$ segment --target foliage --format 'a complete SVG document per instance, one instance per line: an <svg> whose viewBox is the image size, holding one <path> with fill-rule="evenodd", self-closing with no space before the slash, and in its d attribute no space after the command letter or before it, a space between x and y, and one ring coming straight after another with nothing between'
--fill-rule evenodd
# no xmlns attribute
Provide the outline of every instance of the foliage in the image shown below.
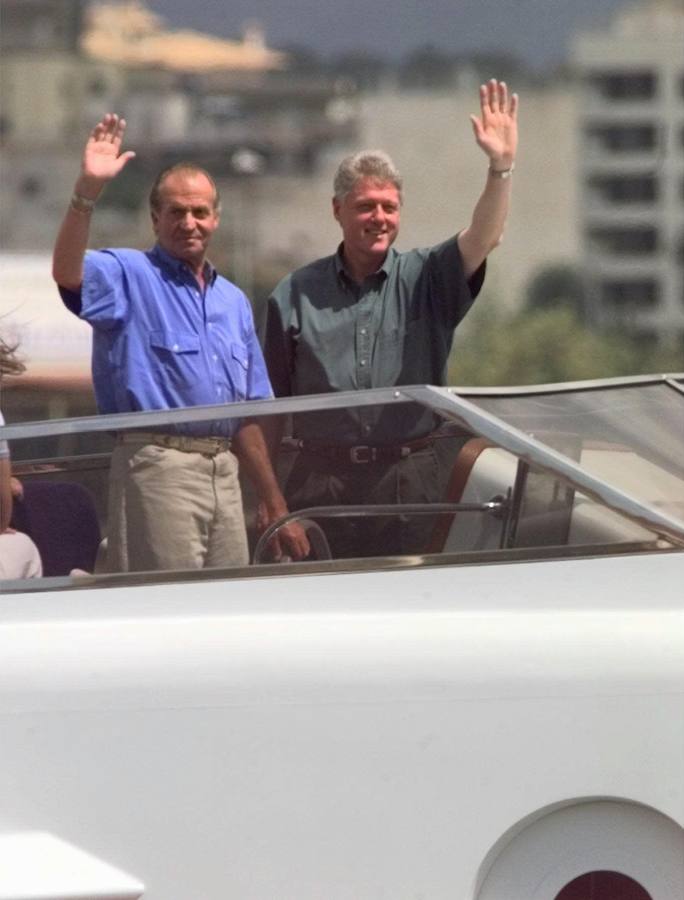
<svg viewBox="0 0 684 900"><path fill-rule="evenodd" d="M574 311L580 318L584 318L584 311L586 307L586 294L584 282L577 268L568 264L556 264L544 268L537 272L528 285L526 305L529 310L539 310L557 308L562 304Z"/></svg>
<svg viewBox="0 0 684 900"><path fill-rule="evenodd" d="M515 315L499 314L477 310L465 329L457 332L448 377L448 384L470 386L539 384L589 379L684 371L684 350L681 341L667 345L651 342L617 331L599 332L584 326L572 309L563 306L556 309L529 310Z"/></svg>

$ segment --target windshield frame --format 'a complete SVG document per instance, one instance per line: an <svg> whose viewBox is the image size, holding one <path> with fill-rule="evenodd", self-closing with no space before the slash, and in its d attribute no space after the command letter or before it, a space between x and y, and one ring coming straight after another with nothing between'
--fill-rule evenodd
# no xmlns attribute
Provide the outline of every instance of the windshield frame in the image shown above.
<svg viewBox="0 0 684 900"><path fill-rule="evenodd" d="M601 389L631 385L664 383L684 396L684 387L678 382L684 375L662 375L510 388L465 388L422 385L343 392L185 408L40 421L0 427L0 439L23 440L40 437L151 428L162 426L228 418L250 418L387 404L417 403L483 437L527 463L559 477L587 496L679 546L684 546L684 523L664 513L588 472L572 459L479 407L467 397L543 394Z"/></svg>

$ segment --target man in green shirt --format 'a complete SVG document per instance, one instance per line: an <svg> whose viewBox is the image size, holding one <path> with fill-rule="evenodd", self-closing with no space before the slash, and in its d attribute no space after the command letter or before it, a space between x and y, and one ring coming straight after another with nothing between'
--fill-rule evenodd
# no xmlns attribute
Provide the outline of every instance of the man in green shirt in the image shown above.
<svg viewBox="0 0 684 900"><path fill-rule="evenodd" d="M480 88L480 116L471 116L475 139L490 161L486 182L468 226L444 242L430 248L399 253L392 246L399 232L402 180L390 158L381 151L364 151L342 160L334 181L333 214L341 226L343 239L336 253L295 271L280 282L269 299L262 337L265 358L276 397L412 384L444 384L454 330L471 306L483 282L486 255L499 244L507 216L517 142L517 94L509 95L506 84L492 80ZM430 502L439 501L439 467L431 436L433 415L413 405L392 408L364 407L352 410L298 415L293 418L293 435L300 449L285 488L290 509L330 504ZM429 535L425 520L407 520L397 517L374 520L326 520L324 524L334 558L423 551Z"/></svg>

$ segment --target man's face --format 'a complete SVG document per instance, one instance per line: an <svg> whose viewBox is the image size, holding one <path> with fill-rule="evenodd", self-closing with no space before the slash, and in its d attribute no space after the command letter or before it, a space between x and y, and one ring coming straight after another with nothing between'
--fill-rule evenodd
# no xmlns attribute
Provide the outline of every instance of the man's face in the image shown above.
<svg viewBox="0 0 684 900"><path fill-rule="evenodd" d="M333 199L333 212L342 229L345 252L353 256L377 257L378 265L382 263L389 248L397 237L400 219L400 193L393 184L362 177L342 200Z"/></svg>
<svg viewBox="0 0 684 900"><path fill-rule="evenodd" d="M161 184L159 208L151 213L153 226L159 245L172 256L187 263L193 268L203 264L209 242L219 223L219 215L215 207L215 188L203 173L179 170L170 174Z"/></svg>

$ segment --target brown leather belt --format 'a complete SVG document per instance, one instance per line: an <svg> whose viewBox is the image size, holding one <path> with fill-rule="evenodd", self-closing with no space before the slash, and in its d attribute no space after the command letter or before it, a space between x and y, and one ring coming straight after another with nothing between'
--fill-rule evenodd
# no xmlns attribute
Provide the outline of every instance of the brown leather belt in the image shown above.
<svg viewBox="0 0 684 900"><path fill-rule="evenodd" d="M117 434L117 443L126 443L151 444L184 452L195 452L210 456L214 456L231 448L231 439L216 437L197 437L156 432L147 432L133 431L131 432L121 432Z"/></svg>
<svg viewBox="0 0 684 900"><path fill-rule="evenodd" d="M295 445L303 452L321 456L332 460L356 464L364 464L384 462L396 462L409 456L417 451L433 445L435 440L434 434L425 436L399 445L360 445L348 447L320 443L314 440L303 439L299 440L295 439Z"/></svg>

